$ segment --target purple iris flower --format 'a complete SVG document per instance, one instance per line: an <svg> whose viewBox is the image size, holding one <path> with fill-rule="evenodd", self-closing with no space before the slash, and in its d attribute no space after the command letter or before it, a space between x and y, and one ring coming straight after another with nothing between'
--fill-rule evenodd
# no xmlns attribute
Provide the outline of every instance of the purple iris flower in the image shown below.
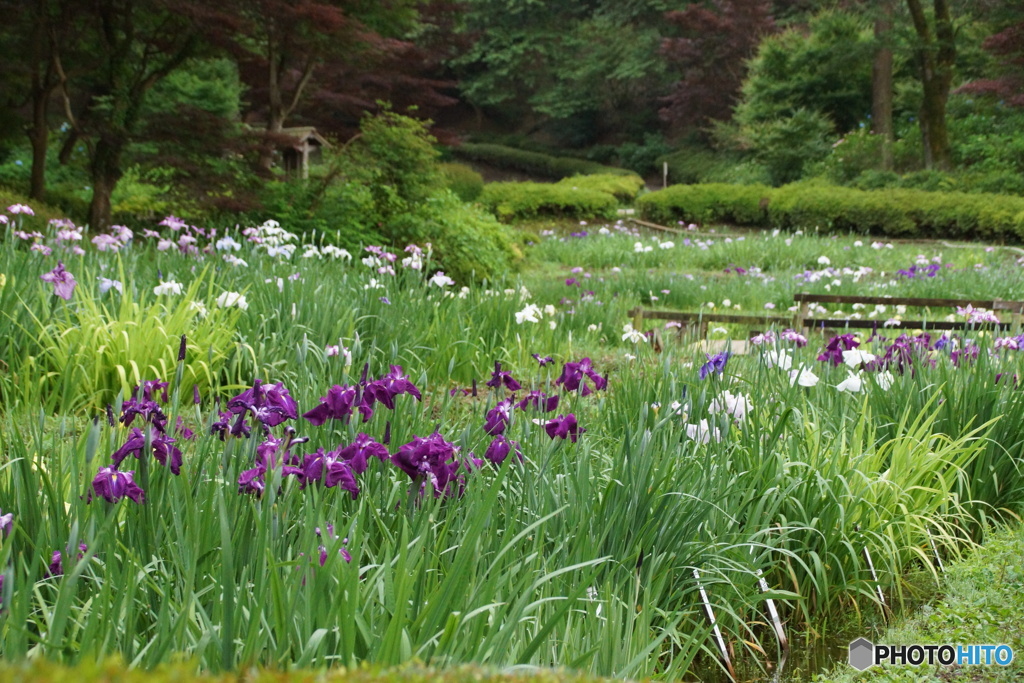
<svg viewBox="0 0 1024 683"><path fill-rule="evenodd" d="M531 405L536 410L541 410L545 412L549 412L553 411L557 408L559 401L559 395L550 396L540 391L531 391L521 400L514 407L525 411Z"/></svg>
<svg viewBox="0 0 1024 683"><path fill-rule="evenodd" d="M337 486L350 492L353 500L357 498L360 490L349 462L339 457L338 451L325 452L321 447L314 453L305 456L300 479L303 489L308 482L318 481L328 488Z"/></svg>
<svg viewBox="0 0 1024 683"><path fill-rule="evenodd" d="M952 351L950 356L954 366L959 367L963 364L968 364L976 360L979 355L979 347L972 342L962 348Z"/></svg>
<svg viewBox="0 0 1024 683"><path fill-rule="evenodd" d="M239 416L251 410L256 419L268 427L278 426L288 419L297 419L297 405L281 382L269 387L256 378L252 388L245 391L231 399L227 405L229 411Z"/></svg>
<svg viewBox="0 0 1024 683"><path fill-rule="evenodd" d="M132 391L132 398L137 397L141 387L143 401L155 401L155 396L159 395L162 402L167 403L169 399L167 390L169 386L168 382L161 381L160 379L142 381L141 386L135 386Z"/></svg>
<svg viewBox="0 0 1024 683"><path fill-rule="evenodd" d="M912 337L906 334L902 334L887 348L885 353L881 358L866 365L867 370L887 369L894 370L902 375L908 368L913 370L916 356L928 351L930 342L930 335L924 334L916 337ZM934 359L926 359L934 366Z"/></svg>
<svg viewBox="0 0 1024 683"><path fill-rule="evenodd" d="M501 465L509 454L514 451L518 459L522 461L523 459L519 445L517 442L509 440L504 435L500 435L492 440L485 453L485 458L496 465Z"/></svg>
<svg viewBox="0 0 1024 683"><path fill-rule="evenodd" d="M392 462L415 482L430 483L436 498L445 495L461 495L464 488L464 479L459 471L460 465L457 459L458 447L444 440L438 431L425 438L414 436L412 441L402 446L392 457Z"/></svg>
<svg viewBox="0 0 1024 683"><path fill-rule="evenodd" d="M132 398L125 401L122 405L122 412L120 420L125 426L131 426L136 416L141 417L143 421L152 424L158 431L163 432L166 430L167 418L158 404L154 401L149 399L139 400Z"/></svg>
<svg viewBox="0 0 1024 683"><path fill-rule="evenodd" d="M401 394L409 394L418 400L422 400L421 393L409 379L403 373L401 366L391 365L389 373L379 379L366 383L364 389L361 403L359 409L363 416L364 422L369 420L373 413L373 405L375 401L381 403L391 410L395 409L394 398Z"/></svg>
<svg viewBox="0 0 1024 683"><path fill-rule="evenodd" d="M351 562L351 555L345 546L348 541L347 537L342 540L342 546L339 550L339 553L346 562ZM327 550L325 545L319 544L319 561L321 568L325 565L328 555ZM335 540L339 537L334 533L334 528L332 524L328 524L327 528L329 540ZM320 529L316 527L317 538L321 537Z"/></svg>
<svg viewBox="0 0 1024 683"><path fill-rule="evenodd" d="M256 467L242 472L239 477L239 493L250 493L261 496L265 489L265 477L266 473L281 464L282 475L287 476L291 475L299 478L301 482L305 483L305 472L302 466L302 459L297 456L293 456L286 450L280 457L278 452L284 443L283 439L268 437L265 441L259 444L256 449ZM309 439L304 438L297 440L292 440L291 444L302 442Z"/></svg>
<svg viewBox="0 0 1024 683"><path fill-rule="evenodd" d="M185 425L184 420L182 416L178 416L176 421L175 430L175 435L184 440L192 440L195 436L195 432Z"/></svg>
<svg viewBox="0 0 1024 683"><path fill-rule="evenodd" d="M369 436L363 433L359 433L354 442L338 450L338 457L349 463L353 471L360 475L368 468L368 457L376 457L383 462L390 460L390 454L385 446L375 441Z"/></svg>
<svg viewBox="0 0 1024 683"><path fill-rule="evenodd" d="M562 372L554 384L563 386L567 391L579 392L581 396L588 396L592 391L585 381L587 377L593 382L595 390L604 390L607 385L607 378L601 376L594 370L590 358L587 357L578 362L566 362Z"/></svg>
<svg viewBox="0 0 1024 683"><path fill-rule="evenodd" d="M493 436L503 434L511 419L511 414L513 406L511 397L498 402L487 414L484 429L485 433Z"/></svg>
<svg viewBox="0 0 1024 683"><path fill-rule="evenodd" d="M934 278L942 268L943 266L939 264L930 264L926 266L913 265L908 269L901 269L897 271L897 275L911 279L921 277L925 277Z"/></svg>
<svg viewBox="0 0 1024 683"><path fill-rule="evenodd" d="M852 333L838 335L834 337L829 341L824 350L817 358L818 361L832 363L832 365L837 367L843 364L843 350L851 350L860 346L860 343L855 340Z"/></svg>
<svg viewBox="0 0 1024 683"><path fill-rule="evenodd" d="M122 498L128 498L141 505L144 501L144 492L134 481L134 471L119 471L113 467L101 467L91 484L96 495L103 498L112 503Z"/></svg>
<svg viewBox="0 0 1024 683"><path fill-rule="evenodd" d="M705 379L710 375L715 373L722 374L724 370L731 353L727 351L713 355L705 354L708 360L705 364L701 366L698 373L701 380Z"/></svg>
<svg viewBox="0 0 1024 683"><path fill-rule="evenodd" d="M73 275L65 269L62 262L58 260L58 265L51 271L39 276L43 281L51 283L54 287L54 294L66 300L70 300L77 283Z"/></svg>
<svg viewBox="0 0 1024 683"><path fill-rule="evenodd" d="M12 532L13 526L13 513L7 513L0 516L0 530L4 535L8 535Z"/></svg>
<svg viewBox="0 0 1024 683"><path fill-rule="evenodd" d="M161 464L170 467L172 474L179 475L182 462L182 453L177 447L172 445L176 440L151 428L149 434L153 457ZM146 435L140 428L133 428L124 445L112 454L113 467L117 468L128 455L133 455L139 460L142 456L142 452L145 447Z"/></svg>
<svg viewBox="0 0 1024 683"><path fill-rule="evenodd" d="M541 357L539 354L535 353L531 356L538 362L540 367L545 367L546 365L553 364L554 362L553 358L549 356L545 357Z"/></svg>
<svg viewBox="0 0 1024 683"><path fill-rule="evenodd" d="M193 386L193 401L195 405L199 405L201 402L201 398L197 383L195 384Z"/></svg>
<svg viewBox="0 0 1024 683"><path fill-rule="evenodd" d="M576 442L579 434L587 430L578 427L577 418L571 413L566 415L560 415L546 424L545 429L549 436L553 439L557 437L563 439L568 438L574 443Z"/></svg>
<svg viewBox="0 0 1024 683"><path fill-rule="evenodd" d="M1016 388L1019 381L1019 377L1017 373L1011 375L1008 373L997 373L995 376L994 383L999 385L1004 377L1008 377L1012 382L1013 387Z"/></svg>
<svg viewBox="0 0 1024 683"><path fill-rule="evenodd" d="M263 479L266 469L262 467L258 467L241 472L238 481L239 493L247 493L256 495L257 497L261 497L265 489L265 483Z"/></svg>
<svg viewBox="0 0 1024 683"><path fill-rule="evenodd" d="M48 566L48 576L54 577L64 575L64 570L62 562L62 552L58 550L53 552L50 563ZM85 543L80 543L77 558L79 561L84 557L84 553L87 551L88 547Z"/></svg>
<svg viewBox="0 0 1024 683"><path fill-rule="evenodd" d="M322 397L320 405L304 414L303 417L315 426L320 426L330 419L340 420L347 423L359 402L359 392L356 386L348 386L334 385L328 389L327 395Z"/></svg>
<svg viewBox="0 0 1024 683"><path fill-rule="evenodd" d="M510 391L517 391L521 389L521 384L513 378L510 372L501 370L501 363L495 360L495 369L490 380L485 385L496 389L503 385Z"/></svg>
<svg viewBox="0 0 1024 683"><path fill-rule="evenodd" d="M237 415L237 417L230 412L218 412L220 419L212 424L210 429L210 433L219 435L222 441L225 439L226 434L230 433L234 436L248 437L251 431L249 426L244 422L244 414Z"/></svg>

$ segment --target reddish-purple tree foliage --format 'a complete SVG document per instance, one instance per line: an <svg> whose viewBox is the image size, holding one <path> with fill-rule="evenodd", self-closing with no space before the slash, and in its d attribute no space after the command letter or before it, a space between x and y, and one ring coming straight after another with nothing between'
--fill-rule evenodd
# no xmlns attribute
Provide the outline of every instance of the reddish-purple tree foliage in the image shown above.
<svg viewBox="0 0 1024 683"><path fill-rule="evenodd" d="M710 120L724 120L730 117L746 71L746 62L755 52L762 37L775 31L771 2L764 0L713 0L710 7L700 4L691 4L686 9L667 13L666 19L678 28L681 36L664 39L661 51L671 66L679 70L683 76L674 85L670 94L662 99L665 105L660 111L661 118L676 128L702 125Z"/></svg>
<svg viewBox="0 0 1024 683"><path fill-rule="evenodd" d="M391 100L399 111L405 103L427 106L444 106L450 101L437 91L448 84L425 76L423 69L431 66L431 59L421 49L402 38L420 23L421 14L413 0L381 0L370 4L359 0L233 0L244 22L233 46L253 109L248 118L266 122L267 142L259 164L265 169L271 165L271 151L287 122L297 119L345 136L356 128L361 114L376 107L376 100Z"/></svg>
<svg viewBox="0 0 1024 683"><path fill-rule="evenodd" d="M969 92L996 96L1003 99L1008 106L1024 107L1024 16L1020 21L1007 27L987 38L983 44L984 48L1001 59L1001 63L1005 68L1004 74L999 78L974 81L961 87L957 92Z"/></svg>

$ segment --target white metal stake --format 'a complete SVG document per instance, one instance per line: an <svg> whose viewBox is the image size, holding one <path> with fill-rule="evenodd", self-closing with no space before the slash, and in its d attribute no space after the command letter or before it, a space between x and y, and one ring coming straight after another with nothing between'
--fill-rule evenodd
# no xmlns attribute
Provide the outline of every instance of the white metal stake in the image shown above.
<svg viewBox="0 0 1024 683"><path fill-rule="evenodd" d="M698 570L694 569L693 572L694 577L698 582L698 587L701 597L705 616L712 628L721 657L726 668L727 673L732 681L736 681L736 674L730 659L727 647L719 627L716 622L713 610L706 592L703 586L700 582L700 575Z"/></svg>

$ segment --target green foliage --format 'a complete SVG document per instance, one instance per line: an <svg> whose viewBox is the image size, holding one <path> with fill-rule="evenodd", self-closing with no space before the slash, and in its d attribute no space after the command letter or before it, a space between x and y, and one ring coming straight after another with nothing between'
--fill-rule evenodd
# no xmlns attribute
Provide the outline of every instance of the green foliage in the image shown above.
<svg viewBox="0 0 1024 683"><path fill-rule="evenodd" d="M60 209L45 203L30 199L24 195L0 184L0 214L6 215L12 225L20 221L25 231L45 231L47 225L50 220L63 218L65 214ZM35 215L31 216L20 214L16 216L10 213L6 208L14 204L30 205Z"/></svg>
<svg viewBox="0 0 1024 683"><path fill-rule="evenodd" d="M571 157L560 157L493 144L481 143L464 143L450 150L454 156L465 159L489 164L497 167L520 171L538 176L557 179L578 175L610 173L628 175L633 174L631 170L604 166L595 162Z"/></svg>
<svg viewBox="0 0 1024 683"><path fill-rule="evenodd" d="M479 200L481 204L492 211L502 220L527 219L550 216L578 218L613 217L620 203L614 196L608 192L583 185L577 186L570 184L574 179L568 179L557 183L509 182L487 184Z"/></svg>
<svg viewBox="0 0 1024 683"><path fill-rule="evenodd" d="M764 39L759 47L757 56L751 61L740 104L736 108L735 119L742 127L794 117L804 109L821 115L828 124L828 132L851 130L871 112L871 62L874 51L869 27L863 17L836 10L826 10L812 19L807 33L795 28Z"/></svg>
<svg viewBox="0 0 1024 683"><path fill-rule="evenodd" d="M657 159L659 167L662 163L668 163L668 174L669 182L673 184L691 184L705 182L711 182L710 177L730 163L720 155L709 149L696 147L685 147Z"/></svg>
<svg viewBox="0 0 1024 683"><path fill-rule="evenodd" d="M214 304L218 294L212 277L203 274L195 278L183 295L158 297L146 289L132 289L136 283L122 271L119 275L126 293L123 297L114 290L101 297L95 289L96 275L88 271L80 273L72 302L55 301L51 291L42 291L43 300L52 312L35 320L36 329L31 332L39 341L38 355L27 357L14 371L20 379L20 389L26 396L43 395L50 406L66 411L85 410L96 413L120 394L127 398L132 387L151 377L172 377L176 366L181 335L186 335L189 351L183 375L186 386L209 387L217 381L223 363L233 346L235 329L242 311L238 307L224 308Z"/></svg>
<svg viewBox="0 0 1024 683"><path fill-rule="evenodd" d="M368 188L372 198L377 220L385 222L391 218L409 211L445 185L438 163L439 153L435 147L436 141L428 132L429 123L401 115L385 108L376 115L365 115L361 123L359 135L350 142L344 152L343 162L346 175L354 181Z"/></svg>
<svg viewBox="0 0 1024 683"><path fill-rule="evenodd" d="M657 98L668 77L665 61L657 58L665 11L670 7L662 0L645 0L623 4L607 0L586 4L563 2L546 3L493 0L471 0L463 9L459 34L472 38L468 48L451 62L459 79L462 96L476 106L487 110L513 128L528 120L538 122L546 135L569 147L586 146L609 134L638 140L656 125Z"/></svg>
<svg viewBox="0 0 1024 683"><path fill-rule="evenodd" d="M149 224L167 215L170 211L168 196L171 187L169 183L155 184L148 176L158 176L158 168L146 175L139 166L133 166L126 171L119 181L111 197L112 215L114 221L134 226L142 222Z"/></svg>
<svg viewBox="0 0 1024 683"><path fill-rule="evenodd" d="M431 243L434 251L432 262L459 283L477 282L486 279L492 279L500 274L509 272L515 263L522 255L508 228L495 220L493 216L477 208L464 204L451 192L440 192L434 194L405 215L398 217L387 226L388 236L397 244L415 243L421 245Z"/></svg>
<svg viewBox="0 0 1024 683"><path fill-rule="evenodd" d="M739 186L713 183L693 185L677 185L645 195L638 200L637 204L644 216L656 221L669 222L680 220L686 222L715 223L719 222L743 225L764 225L767 221L768 198L772 189L762 185Z"/></svg>
<svg viewBox="0 0 1024 683"><path fill-rule="evenodd" d="M1024 577L1020 570L1019 559L1024 551L1024 529L1017 525L995 531L982 546L975 549L964 559L949 564L941 582L941 598L900 619L874 641L895 644L996 643L1009 645L1015 654L1013 663L1007 667L884 666L857 673L844 663L813 680L822 683L899 683L940 680L962 683L981 680L1015 680L1024 675L1024 661L1017 655L1024 647L1024 602L1006 599L1008 594L1017 594L1024 589Z"/></svg>
<svg viewBox="0 0 1024 683"><path fill-rule="evenodd" d="M1016 241L1024 240L1024 198L1001 195L929 192L918 190L863 190L809 182L792 184L776 189L762 187L715 185L675 186L640 197L638 203L644 214L656 220L673 221L723 222L762 227L780 227L838 232L853 232L918 237L953 237L961 239L1001 239Z"/></svg>
<svg viewBox="0 0 1024 683"><path fill-rule="evenodd" d="M371 666L322 670L292 669L286 672L275 667L248 669L245 675L247 683L307 683L314 680L320 683L600 683L609 680L566 670L542 669L512 673L466 665L450 668L427 667L422 665L410 665L398 667L386 668ZM75 666L65 666L39 659L21 663L5 663L0 666L0 683L176 683L182 681L192 681L196 683L237 683L239 674L233 672L223 674L197 673L194 664L162 665L152 670L131 669L116 657L103 662L83 662Z"/></svg>
<svg viewBox="0 0 1024 683"><path fill-rule="evenodd" d="M646 132L642 143L626 142L612 149L611 159L615 160L617 166L632 170L643 177L661 171L661 158L671 151L663 136Z"/></svg>
<svg viewBox="0 0 1024 683"><path fill-rule="evenodd" d="M569 187L575 189L588 189L601 191L611 195L622 202L629 202L635 199L644 185L643 179L637 175L630 175L606 174L580 175L559 180L555 185L563 187Z"/></svg>
<svg viewBox="0 0 1024 683"><path fill-rule="evenodd" d="M453 192L464 202L471 202L477 199L483 190L484 184L483 177L469 166L465 164L448 162L440 165L441 172L445 180L446 187Z"/></svg>
<svg viewBox="0 0 1024 683"><path fill-rule="evenodd" d="M807 109L798 109L793 115L750 125L743 132L750 142L754 159L764 165L767 170L771 183L776 186L799 180L810 165L824 159L830 152L831 125L823 115Z"/></svg>
<svg viewBox="0 0 1024 683"><path fill-rule="evenodd" d="M229 120L239 120L241 101L245 89L240 80L237 65L233 60L225 58L196 59L189 59L183 66L173 71L165 78L156 83L147 97L143 106L147 115L174 109L182 105L207 112L212 115Z"/></svg>
<svg viewBox="0 0 1024 683"><path fill-rule="evenodd" d="M260 223L267 219L275 220L292 232L311 234L317 232L336 245L351 250L384 241L380 227L373 221L376 211L371 190L365 185L337 178L323 180L313 179L306 181L295 178L267 183L262 199L262 210L251 217L250 223Z"/></svg>

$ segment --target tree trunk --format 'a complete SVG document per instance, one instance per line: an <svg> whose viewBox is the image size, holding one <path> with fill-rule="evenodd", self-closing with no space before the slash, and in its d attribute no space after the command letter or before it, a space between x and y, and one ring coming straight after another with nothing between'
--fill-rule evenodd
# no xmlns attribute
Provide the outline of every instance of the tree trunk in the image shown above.
<svg viewBox="0 0 1024 683"><path fill-rule="evenodd" d="M892 149L894 140L893 119L893 54L891 45L894 13L893 0L878 0L878 14L873 32L878 45L873 65L872 91L872 131L882 138L881 168L890 172L893 168L893 153Z"/></svg>
<svg viewBox="0 0 1024 683"><path fill-rule="evenodd" d="M47 116L49 100L54 87L51 59L52 44L48 37L47 10L45 2L37 2L34 7L32 35L31 93L32 103L32 114L31 125L27 131L32 150L32 163L29 194L29 198L44 201L46 188L45 173L49 135Z"/></svg>
<svg viewBox="0 0 1024 683"><path fill-rule="evenodd" d="M89 211L89 227L95 231L102 230L110 226L112 221L112 210L111 197L116 185L122 174L120 163L123 145L119 143L101 139L97 143L90 167L93 193Z"/></svg>
<svg viewBox="0 0 1024 683"><path fill-rule="evenodd" d="M266 132L272 134L277 134L282 131L285 118L282 89L280 81L280 67L276 50L272 38L268 50L268 118ZM273 164L274 145L268 138L261 147L258 167L264 171L269 172Z"/></svg>
<svg viewBox="0 0 1024 683"><path fill-rule="evenodd" d="M920 0L907 0L908 5L919 42L916 50L923 92L923 97L919 117L924 149L925 168L941 170L952 170L952 155L946 120L946 106L951 86L956 55L955 40L950 8L948 0L934 0L935 29L933 34L923 10Z"/></svg>
<svg viewBox="0 0 1024 683"><path fill-rule="evenodd" d="M45 200L46 186L45 173L48 150L49 134L47 123L47 102L50 93L48 89L46 92L33 91L33 106L32 125L28 132L32 150L32 161L29 197L41 201Z"/></svg>

